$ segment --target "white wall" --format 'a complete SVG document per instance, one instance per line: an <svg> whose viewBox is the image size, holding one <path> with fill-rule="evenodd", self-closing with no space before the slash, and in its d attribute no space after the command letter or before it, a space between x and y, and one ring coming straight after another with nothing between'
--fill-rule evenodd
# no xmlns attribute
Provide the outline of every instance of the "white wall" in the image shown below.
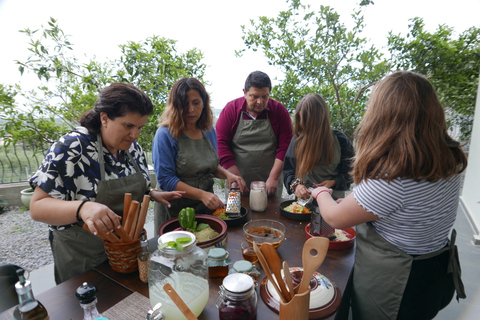
<svg viewBox="0 0 480 320"><path fill-rule="evenodd" d="M465 212L472 226L474 234L473 235L473 240L476 245L480 245L480 80L477 92L477 96L474 121L471 138L468 159L468 166L466 171L462 194L460 198L460 205Z"/></svg>

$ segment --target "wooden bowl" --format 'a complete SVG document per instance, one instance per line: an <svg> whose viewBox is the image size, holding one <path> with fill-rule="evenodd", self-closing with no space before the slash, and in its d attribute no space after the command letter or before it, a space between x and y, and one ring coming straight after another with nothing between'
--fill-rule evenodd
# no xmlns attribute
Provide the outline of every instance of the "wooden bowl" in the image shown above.
<svg viewBox="0 0 480 320"><path fill-rule="evenodd" d="M346 249L352 247L355 241L356 233L355 229L353 228L349 228L345 229L342 229L346 235L349 239L350 240L340 241L330 241L329 244L329 250L339 250ZM310 224L311 223L307 224L305 228L306 238L308 239L314 236L310 233Z"/></svg>
<svg viewBox="0 0 480 320"><path fill-rule="evenodd" d="M227 243L227 225L224 220L210 215L197 214L195 218L198 224L203 223L207 224L214 230L220 234L216 237L208 240L207 241L197 242L197 246L207 251L208 252L212 248L221 247L226 249ZM177 218L173 218L164 222L159 228L159 235L172 231L180 227L180 225Z"/></svg>

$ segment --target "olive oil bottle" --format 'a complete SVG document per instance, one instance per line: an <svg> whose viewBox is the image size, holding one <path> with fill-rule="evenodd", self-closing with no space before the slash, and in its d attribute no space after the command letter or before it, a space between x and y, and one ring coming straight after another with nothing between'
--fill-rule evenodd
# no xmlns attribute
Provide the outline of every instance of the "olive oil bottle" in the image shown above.
<svg viewBox="0 0 480 320"><path fill-rule="evenodd" d="M44 306L40 302L34 298L30 281L25 279L24 274L24 269L18 269L17 273L19 280L16 284L15 287L18 296L19 302L13 313L13 319L18 320L40 320L49 319L48 313Z"/></svg>

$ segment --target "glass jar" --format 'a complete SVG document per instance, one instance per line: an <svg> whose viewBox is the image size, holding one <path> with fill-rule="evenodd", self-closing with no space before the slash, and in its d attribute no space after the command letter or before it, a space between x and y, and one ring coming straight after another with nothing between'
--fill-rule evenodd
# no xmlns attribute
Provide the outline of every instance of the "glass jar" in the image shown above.
<svg viewBox="0 0 480 320"><path fill-rule="evenodd" d="M152 308L161 302L161 310L165 316L165 320L187 319L170 298L163 288L166 283L170 284L194 314L198 317L203 310L209 298L208 270L207 255L204 250L196 246L196 239L194 234L186 231L173 231L161 235L158 240L158 249L150 257L148 261L148 278L150 302Z"/></svg>
<svg viewBox="0 0 480 320"><path fill-rule="evenodd" d="M233 264L233 268L230 273L242 273L248 275L253 279L255 287L259 286L257 281L259 276L260 276L260 272L257 269L250 261L244 260L240 260L238 261L237 261Z"/></svg>
<svg viewBox="0 0 480 320"><path fill-rule="evenodd" d="M220 287L219 297L217 298L216 305L219 310L219 320L255 320L257 313L257 296L253 280L250 276L242 273L233 273L224 278L222 285Z"/></svg>
<svg viewBox="0 0 480 320"><path fill-rule="evenodd" d="M258 212L262 212L266 210L267 206L268 197L266 187L266 183L262 181L252 181L250 187L249 201L250 209Z"/></svg>
<svg viewBox="0 0 480 320"><path fill-rule="evenodd" d="M229 271L229 263L230 265L229 253L225 249L221 248L212 248L208 253L208 257L209 277L211 278L220 277L224 277L228 275Z"/></svg>

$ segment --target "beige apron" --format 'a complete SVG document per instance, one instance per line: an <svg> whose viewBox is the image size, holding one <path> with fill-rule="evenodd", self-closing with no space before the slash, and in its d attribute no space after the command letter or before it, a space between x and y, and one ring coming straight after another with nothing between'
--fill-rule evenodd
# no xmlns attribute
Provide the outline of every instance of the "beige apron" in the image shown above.
<svg viewBox="0 0 480 320"><path fill-rule="evenodd" d="M100 238L87 231L82 228L80 223L62 230L53 230L52 250L54 258L55 278L57 284L61 283L94 267L106 261L107 257L105 253L103 242ZM105 169L102 140L100 134L97 134L97 142L101 179L98 183L97 188L97 195L94 202L102 203L107 206L117 214L123 216L123 201L125 193L132 193L132 199L141 202L147 186L147 182L140 168L129 152L126 151L130 161L134 164L136 173L128 176L110 180L105 180Z"/></svg>
<svg viewBox="0 0 480 320"><path fill-rule="evenodd" d="M448 272L452 274L458 296L463 298L465 295L462 281L457 249L455 245L456 231L452 230L452 236L448 246L435 252L414 257L399 249L387 241L372 228L370 223L366 223L356 226L356 250L354 267L343 296L341 305L334 319L347 319L350 300L352 309L353 319L367 319L384 320L396 319L399 310L410 273L412 262L416 260L429 259L450 250L450 255L448 267ZM381 266L377 261L382 261Z"/></svg>
<svg viewBox="0 0 480 320"><path fill-rule="evenodd" d="M333 135L334 139L334 155L332 163L328 165L322 160L314 166L311 172L302 177L306 187L312 187L313 183L319 183L326 180L332 180L332 178L338 174L338 167L341 161L341 149L339 141L336 135ZM345 191L333 190L332 196L335 200L339 198L344 198L345 194Z"/></svg>
<svg viewBox="0 0 480 320"><path fill-rule="evenodd" d="M209 192L213 192L214 176L213 174L217 169L219 162L218 156L210 141L206 136L204 132L202 132L203 139L190 139L188 138L179 140L178 156L176 162L176 174L179 179L190 186ZM177 217L180 210L186 207L190 207L194 208L196 213L205 214L206 207L200 200L196 200L183 197L183 198L170 201L171 207L169 208L160 203L155 203L154 208L154 230L155 236L158 235L158 229L163 222L173 217Z"/></svg>
<svg viewBox="0 0 480 320"><path fill-rule="evenodd" d="M243 110L240 114L239 124L232 140L232 151L235 157L235 162L249 189L252 181L262 181L266 182L276 159L276 151L278 142L267 114L267 119L244 120L243 117ZM279 180L275 197L282 197L283 187L283 177L281 176Z"/></svg>

